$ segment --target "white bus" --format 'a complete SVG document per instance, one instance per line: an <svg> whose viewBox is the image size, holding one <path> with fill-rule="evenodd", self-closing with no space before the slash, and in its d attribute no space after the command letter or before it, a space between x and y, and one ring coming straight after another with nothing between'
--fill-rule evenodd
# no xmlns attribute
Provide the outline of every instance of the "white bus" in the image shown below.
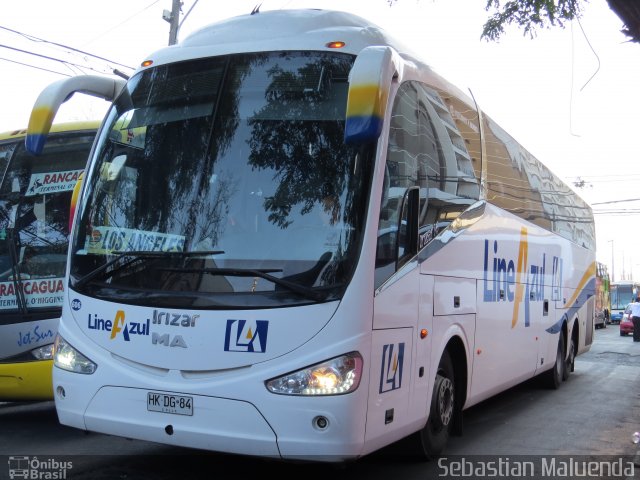
<svg viewBox="0 0 640 480"><path fill-rule="evenodd" d="M153 53L123 87L120 81L92 77L53 84L40 95L29 127L37 146L46 138L47 122L73 90L115 99L99 132L76 214L69 255L69 281L55 353L54 386L58 419L65 425L115 435L201 449L278 458L335 461L357 458L409 436L417 455L431 457L443 453L449 435L461 432L462 410L540 373L556 389L572 370L575 356L589 349L593 339L595 266L593 217L588 205L474 105L473 101L373 25L351 14L318 10L282 10L238 17L203 28L176 46Z"/></svg>

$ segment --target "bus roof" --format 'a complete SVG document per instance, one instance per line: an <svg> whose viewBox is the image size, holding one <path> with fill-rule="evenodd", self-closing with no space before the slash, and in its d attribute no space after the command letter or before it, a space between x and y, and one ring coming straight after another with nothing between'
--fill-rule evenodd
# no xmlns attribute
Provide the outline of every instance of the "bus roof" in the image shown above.
<svg viewBox="0 0 640 480"><path fill-rule="evenodd" d="M158 50L143 60L152 62L138 69L135 73L148 67L188 60L229 54L293 50L304 51L331 51L357 55L365 48L371 46L390 46L407 62L413 64L425 73L429 72L432 84L450 91L472 106L474 101L465 92L445 79L436 72L408 46L391 35L381 27L357 15L340 11L317 9L282 9L238 16L213 23L194 32L175 45ZM342 48L330 48L328 44L339 41L345 43Z"/></svg>
<svg viewBox="0 0 640 480"><path fill-rule="evenodd" d="M368 46L377 45L387 45L392 47L405 58L415 59L415 55L403 44L392 37L380 27L363 18L353 14L344 12L318 9L282 9L238 16L214 23L200 29L188 36L178 44L158 50L149 57L155 65L184 60L236 53L289 50L328 51L338 51L355 55ZM338 49L329 47L328 44L337 41L345 42L344 46Z"/></svg>
<svg viewBox="0 0 640 480"><path fill-rule="evenodd" d="M50 133L54 134L56 133L76 131L82 131L97 130L100 125L101 121L96 120L94 121L80 121L59 123L52 126ZM0 133L0 141L20 139L24 138L27 132L26 128Z"/></svg>

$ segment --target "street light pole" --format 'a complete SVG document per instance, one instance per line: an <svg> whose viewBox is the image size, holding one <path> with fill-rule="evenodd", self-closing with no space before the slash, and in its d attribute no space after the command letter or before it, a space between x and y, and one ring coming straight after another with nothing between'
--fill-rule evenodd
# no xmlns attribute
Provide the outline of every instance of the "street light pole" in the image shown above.
<svg viewBox="0 0 640 480"><path fill-rule="evenodd" d="M615 280L614 260L614 239L607 241L610 242L612 246L611 249L612 253L611 272L611 282L614 282Z"/></svg>

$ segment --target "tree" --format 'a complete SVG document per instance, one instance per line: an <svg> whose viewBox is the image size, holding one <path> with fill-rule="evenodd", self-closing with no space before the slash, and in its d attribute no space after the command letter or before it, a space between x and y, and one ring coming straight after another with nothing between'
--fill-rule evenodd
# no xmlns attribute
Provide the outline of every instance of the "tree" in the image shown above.
<svg viewBox="0 0 640 480"><path fill-rule="evenodd" d="M501 0L486 0L486 10L493 12L483 26L481 38L491 41L497 41L505 32L504 27L514 23L524 30L524 35L528 34L533 38L537 28L564 27L565 22L581 18L581 7L588 0L509 0L501 2ZM609 6L624 23L624 27L621 31L632 41L640 43L640 2L625 0L607 0ZM388 0L389 5L393 5L398 0Z"/></svg>
<svg viewBox="0 0 640 480"><path fill-rule="evenodd" d="M497 41L504 32L505 26L514 23L523 28L524 33L534 37L536 28L548 28L552 26L564 27L564 23L580 16L580 4L585 0L509 0L501 4L500 0L487 0L486 11L493 10L494 12L484 24L481 38L491 41Z"/></svg>

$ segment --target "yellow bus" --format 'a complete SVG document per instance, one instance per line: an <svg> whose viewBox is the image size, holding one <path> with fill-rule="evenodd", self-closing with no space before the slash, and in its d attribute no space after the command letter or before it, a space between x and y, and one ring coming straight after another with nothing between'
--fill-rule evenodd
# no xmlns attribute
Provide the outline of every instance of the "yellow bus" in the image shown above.
<svg viewBox="0 0 640 480"><path fill-rule="evenodd" d="M2 133L0 139L0 401L48 400L53 398L51 379L53 342L62 308L69 230L73 192L84 169L99 122L73 122L55 125L41 156L34 156L24 148L26 129Z"/></svg>

